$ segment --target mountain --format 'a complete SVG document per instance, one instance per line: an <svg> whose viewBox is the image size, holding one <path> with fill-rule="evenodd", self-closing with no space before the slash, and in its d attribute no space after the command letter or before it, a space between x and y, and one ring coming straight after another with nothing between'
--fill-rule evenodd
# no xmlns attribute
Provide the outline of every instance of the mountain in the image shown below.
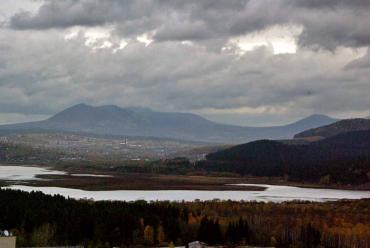
<svg viewBox="0 0 370 248"><path fill-rule="evenodd" d="M0 132L37 131L61 131L87 133L107 135L155 137L221 143L243 143L254 140L263 139L285 139L293 137L293 135L304 130L332 123L337 120L323 115L313 115L304 119L288 125L268 127L245 127L221 124L213 122L194 114L169 112L158 112L145 108L121 108L113 105L99 106L96 107L84 104L78 104L60 112L48 119L43 121L6 125L0 126Z"/></svg>
<svg viewBox="0 0 370 248"><path fill-rule="evenodd" d="M200 162L199 165L202 169L210 171L224 171L237 173L245 175L266 176L287 176L292 179L306 181L319 181L328 176L332 183L368 183L370 179L367 174L370 169L370 130L343 133L318 141L309 143L305 145L288 145L277 141L265 140L256 141L232 147L224 150L206 155L206 161Z"/></svg>
<svg viewBox="0 0 370 248"><path fill-rule="evenodd" d="M358 118L359 119L349 119L343 120L324 126L307 130L303 132L299 133L294 136L294 138L307 139L309 138L314 139L318 139L330 137L338 134L353 131L366 130L370 130L370 120Z"/></svg>

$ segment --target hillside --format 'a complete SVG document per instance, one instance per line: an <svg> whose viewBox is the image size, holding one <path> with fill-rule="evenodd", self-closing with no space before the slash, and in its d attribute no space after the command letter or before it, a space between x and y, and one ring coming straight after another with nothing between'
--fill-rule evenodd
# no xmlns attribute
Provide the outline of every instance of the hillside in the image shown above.
<svg viewBox="0 0 370 248"><path fill-rule="evenodd" d="M245 127L221 124L213 122L194 114L169 112L159 112L144 108L121 108L113 105L101 106L96 107L84 104L80 104L71 107L60 112L48 119L43 121L6 125L0 126L0 133L14 132L51 131L63 131L104 135L127 136L155 137L219 143L244 143L250 141L261 139L285 139L293 137L293 135L304 130L332 123L337 120L321 115L314 115L288 125L268 127Z"/></svg>
<svg viewBox="0 0 370 248"><path fill-rule="evenodd" d="M359 119L349 119L343 120L324 126L315 128L299 133L294 136L294 138L303 138L305 139L310 138L314 138L316 137L317 139L330 137L338 134L347 132L365 130L370 130L370 120L358 118Z"/></svg>
<svg viewBox="0 0 370 248"><path fill-rule="evenodd" d="M293 180L314 181L319 181L328 177L332 183L368 183L369 179L367 174L370 170L370 130L365 131L357 131L344 133L319 141L304 145L289 145L275 141L266 140L262 140L240 145L221 151L213 153L207 155L206 160L198 165L204 169L210 170L234 172L244 175L269 176L286 176Z"/></svg>

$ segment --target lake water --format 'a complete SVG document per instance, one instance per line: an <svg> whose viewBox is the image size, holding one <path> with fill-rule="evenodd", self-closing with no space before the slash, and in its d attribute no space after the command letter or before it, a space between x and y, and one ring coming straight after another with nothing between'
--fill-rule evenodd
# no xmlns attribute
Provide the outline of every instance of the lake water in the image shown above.
<svg viewBox="0 0 370 248"><path fill-rule="evenodd" d="M67 175L67 173L62 171L53 170L45 168L41 168L36 166L1 166L0 164L0 180L18 181L23 180L41 180L43 179L36 177L39 175ZM87 174L68 174L72 176L85 177L111 177L113 176L109 175Z"/></svg>
<svg viewBox="0 0 370 248"><path fill-rule="evenodd" d="M211 200L215 199L224 200L235 200L273 202L278 202L296 200L318 201L318 202L343 199L353 199L370 198L370 191L353 191L345 190L325 189L303 188L288 186L282 186L259 184L238 184L242 186L262 186L267 188L263 191L218 191L184 190L128 190L90 191L75 189L55 187L35 187L20 185L13 185L6 188L21 190L29 192L32 191L40 191L46 194L53 195L58 194L67 197L79 199L107 200L128 201L140 200L153 201L163 201L167 200L172 201L178 201ZM12 169L9 167L5 169L0 165L0 179L7 180L15 180L15 178L21 178L17 180L23 180L31 178L35 179L37 174L40 172L43 174L58 174L62 174L65 172L51 171L35 167L17 167L16 173L8 172ZM1 172L7 172L8 178Z"/></svg>
<svg viewBox="0 0 370 248"><path fill-rule="evenodd" d="M35 176L39 175L61 175L66 174L65 172L46 169L47 168L42 168L34 166L0 166L0 180L9 180L13 181L24 180L41 180Z"/></svg>

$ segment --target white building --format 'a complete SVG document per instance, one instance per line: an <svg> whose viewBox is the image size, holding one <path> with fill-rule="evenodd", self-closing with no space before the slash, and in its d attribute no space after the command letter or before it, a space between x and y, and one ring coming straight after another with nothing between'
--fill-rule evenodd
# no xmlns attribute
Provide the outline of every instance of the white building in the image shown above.
<svg viewBox="0 0 370 248"><path fill-rule="evenodd" d="M189 243L188 246L190 248L203 248L207 247L207 244L199 241L196 241Z"/></svg>

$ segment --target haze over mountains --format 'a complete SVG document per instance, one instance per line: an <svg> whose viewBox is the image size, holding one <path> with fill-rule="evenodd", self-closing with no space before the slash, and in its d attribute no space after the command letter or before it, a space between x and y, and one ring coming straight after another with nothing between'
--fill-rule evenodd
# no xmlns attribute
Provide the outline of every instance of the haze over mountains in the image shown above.
<svg viewBox="0 0 370 248"><path fill-rule="evenodd" d="M135 107L121 108L113 105L99 106L96 107L84 104L78 104L60 112L46 120L34 122L6 125L0 126L0 131L62 131L106 135L155 137L207 142L226 143L243 143L260 139L286 139L291 138L296 134L305 130L333 123L338 120L324 115L313 115L293 123L287 125L266 127L246 127L229 125L216 123L194 114L170 112L159 112L144 108L133 108Z"/></svg>

